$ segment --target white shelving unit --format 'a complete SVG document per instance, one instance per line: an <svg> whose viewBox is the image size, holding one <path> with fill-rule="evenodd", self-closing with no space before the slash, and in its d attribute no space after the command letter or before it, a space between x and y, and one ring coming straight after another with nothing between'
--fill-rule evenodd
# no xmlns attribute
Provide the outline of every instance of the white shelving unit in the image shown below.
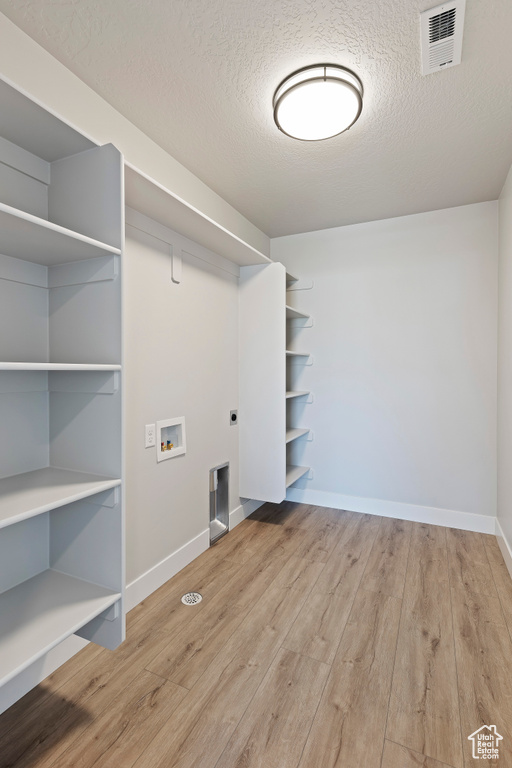
<svg viewBox="0 0 512 768"><path fill-rule="evenodd" d="M303 408L299 399L304 393L298 390L302 394L288 397L289 386L294 393L301 370L310 357L310 352L294 349L297 342L296 335L302 345L304 334L303 329L304 323L294 321L307 321L311 320L309 315L291 306L289 302L293 293L289 292L298 281L297 277L287 273L286 278L287 299L286 304L286 344L287 382L286 405L286 489L309 473L309 467L299 466L298 462L302 459L305 440L310 431L308 428L300 427L296 424L301 421Z"/></svg>
<svg viewBox="0 0 512 768"><path fill-rule="evenodd" d="M121 258L124 232L123 158L112 145L98 147L5 83L0 81L0 110L3 116L0 140L0 325L4 330L0 343L0 686L12 679L72 633L114 649L124 638L124 544L122 478Z"/></svg>
<svg viewBox="0 0 512 768"><path fill-rule="evenodd" d="M297 282L297 278L289 274L280 263L264 266L242 267L240 281L240 358L241 362L239 418L240 440L240 494L248 498L279 503L285 498L287 488L309 472L309 467L298 466L294 459L297 454L300 458L309 429L295 423L300 411L293 407L293 403L303 403L310 392L295 388L296 369L304 368L300 363L310 358L309 353L294 349L295 343L291 329L292 322L298 321L297 330L301 327L300 321L310 321L309 315L292 307L286 300L286 288Z"/></svg>
<svg viewBox="0 0 512 768"><path fill-rule="evenodd" d="M240 269L239 319L240 325L239 435L240 457L240 496L263 501L281 502L286 494L286 446L285 442L286 424L286 358L284 352L286 347L285 278L285 267L278 262L263 266L247 266Z"/></svg>

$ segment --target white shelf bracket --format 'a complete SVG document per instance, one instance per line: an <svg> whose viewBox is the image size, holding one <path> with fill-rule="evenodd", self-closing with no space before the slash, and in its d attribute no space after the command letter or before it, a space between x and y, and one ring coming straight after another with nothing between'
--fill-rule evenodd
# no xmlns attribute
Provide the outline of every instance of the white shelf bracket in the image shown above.
<svg viewBox="0 0 512 768"><path fill-rule="evenodd" d="M309 290L313 289L314 285L314 281L309 281L299 280L296 282L291 284L287 287L287 291L292 291Z"/></svg>
<svg viewBox="0 0 512 768"><path fill-rule="evenodd" d="M303 356L298 356L290 357L292 367L293 366L312 366L314 363L314 359L312 354L307 357Z"/></svg>
<svg viewBox="0 0 512 768"><path fill-rule="evenodd" d="M95 495L87 499L89 503L95 506L114 508L118 504L120 500L120 496L119 487L114 488L109 490Z"/></svg>
<svg viewBox="0 0 512 768"><path fill-rule="evenodd" d="M50 392L71 392L87 394L108 395L112 395L119 391L120 384L120 372L116 371L112 372L108 371L81 371L77 372L67 371L50 371L48 375L48 388Z"/></svg>
<svg viewBox="0 0 512 768"><path fill-rule="evenodd" d="M115 280L119 273L119 256L115 255L108 255L95 258L50 266L48 268L48 288L54 288Z"/></svg>
<svg viewBox="0 0 512 768"><path fill-rule="evenodd" d="M172 282L176 284L180 284L182 280L182 253L181 249L174 246L170 244L171 266L171 276Z"/></svg>
<svg viewBox="0 0 512 768"><path fill-rule="evenodd" d="M310 317L306 320L302 318L297 318L289 319L288 318L287 323L292 324L299 324L298 327L303 328L309 328L313 327L313 319L314 318Z"/></svg>
<svg viewBox="0 0 512 768"><path fill-rule="evenodd" d="M120 614L120 601L117 601L111 606L99 615L99 618L104 619L111 622L119 618Z"/></svg>

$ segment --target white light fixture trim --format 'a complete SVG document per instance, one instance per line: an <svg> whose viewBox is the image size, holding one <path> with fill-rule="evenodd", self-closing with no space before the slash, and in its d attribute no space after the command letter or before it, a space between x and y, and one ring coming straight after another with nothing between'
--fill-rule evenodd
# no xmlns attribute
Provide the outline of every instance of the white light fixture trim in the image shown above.
<svg viewBox="0 0 512 768"><path fill-rule="evenodd" d="M283 80L276 90L273 99L274 119L279 129L290 137L306 141L316 141L331 138L345 131L355 123L362 110L363 85L355 73L339 65L327 64L317 64L298 70Z"/></svg>

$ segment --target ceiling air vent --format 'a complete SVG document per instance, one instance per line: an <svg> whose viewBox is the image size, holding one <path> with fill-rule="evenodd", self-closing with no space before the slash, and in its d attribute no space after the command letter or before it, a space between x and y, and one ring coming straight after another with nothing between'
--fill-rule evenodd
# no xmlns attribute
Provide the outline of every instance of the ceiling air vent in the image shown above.
<svg viewBox="0 0 512 768"><path fill-rule="evenodd" d="M422 74L426 75L461 63L462 40L465 6L465 0L454 0L421 13L421 40Z"/></svg>

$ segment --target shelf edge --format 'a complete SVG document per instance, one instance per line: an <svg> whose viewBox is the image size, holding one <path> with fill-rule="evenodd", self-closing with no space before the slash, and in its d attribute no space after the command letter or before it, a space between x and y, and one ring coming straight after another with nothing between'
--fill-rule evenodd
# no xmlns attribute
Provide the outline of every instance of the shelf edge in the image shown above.
<svg viewBox="0 0 512 768"><path fill-rule="evenodd" d="M122 370L122 366L117 364L84 364L46 363L18 362L8 362L4 361L0 363L0 370L5 371L97 371L118 371Z"/></svg>
<svg viewBox="0 0 512 768"><path fill-rule="evenodd" d="M304 436L310 432L310 428L306 429L295 429L287 430L286 444L288 444L299 438ZM297 434L292 434L295 433Z"/></svg>
<svg viewBox="0 0 512 768"><path fill-rule="evenodd" d="M49 221L41 218L29 213L0 202L0 214L4 213L12 217L21 221L25 221L35 226L41 227L43 229L69 238L73 240L77 240L87 245L95 247L112 254L117 255L121 255L121 249L107 244Z"/></svg>
<svg viewBox="0 0 512 768"><path fill-rule="evenodd" d="M104 482L98 481L98 487L90 489L63 497L55 502L44 504L39 507L35 507L7 518L0 519L0 530L2 529L52 510L97 494L120 486L122 483L121 479L108 479Z"/></svg>
<svg viewBox="0 0 512 768"><path fill-rule="evenodd" d="M286 477L286 488L290 487L302 477L310 471L310 467L302 467L291 465L287 468ZM292 470L296 470L298 472L293 472ZM292 476L296 474L298 475L296 477ZM302 470L299 473L298 470Z"/></svg>
<svg viewBox="0 0 512 768"><path fill-rule="evenodd" d="M105 596L103 603L100 608L90 613L81 621L72 625L71 628L60 634L49 643L44 646L35 654L26 659L20 664L0 677L0 687L12 680L36 661L42 657L66 639L72 635L121 599L122 599L122 593L112 592L109 596ZM69 575L69 579L73 578L77 581L86 581Z"/></svg>

